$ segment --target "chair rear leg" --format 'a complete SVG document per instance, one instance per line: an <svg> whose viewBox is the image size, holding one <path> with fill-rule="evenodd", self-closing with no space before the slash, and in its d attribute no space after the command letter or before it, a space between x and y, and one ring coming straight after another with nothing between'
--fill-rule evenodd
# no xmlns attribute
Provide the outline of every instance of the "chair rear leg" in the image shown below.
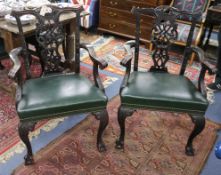
<svg viewBox="0 0 221 175"><path fill-rule="evenodd" d="M196 57L197 56L193 53L192 52L191 57L189 63L191 65L192 65L194 60Z"/></svg>
<svg viewBox="0 0 221 175"><path fill-rule="evenodd" d="M19 134L19 135L21 139L24 143L27 149L27 153L25 157L24 156L25 161L25 165L29 165L34 164L34 162L32 150L31 144L29 139L28 135L30 131L33 131L35 124L35 122L20 122L18 130Z"/></svg>
<svg viewBox="0 0 221 175"><path fill-rule="evenodd" d="M201 115L190 115L191 118L193 123L195 124L194 128L189 137L185 148L186 155L191 156L195 155L194 154L194 150L192 144L193 140L197 135L201 133L205 126L205 117Z"/></svg>
<svg viewBox="0 0 221 175"><path fill-rule="evenodd" d="M97 149L100 151L98 152L102 152L106 151L106 147L103 141L102 136L105 129L108 124L109 120L109 118L107 110L106 109L100 112L96 113L94 113L94 114L96 118L96 119L100 120L100 123L97 136Z"/></svg>
<svg viewBox="0 0 221 175"><path fill-rule="evenodd" d="M127 109L129 108L124 108L120 106L118 110L118 121L120 128L120 134L119 139L116 140L116 144L115 148L118 149L122 149L124 148L124 144L125 130L125 120L127 117L132 115L134 111L135 110Z"/></svg>
<svg viewBox="0 0 221 175"><path fill-rule="evenodd" d="M0 61L0 70L3 70L5 68Z"/></svg>

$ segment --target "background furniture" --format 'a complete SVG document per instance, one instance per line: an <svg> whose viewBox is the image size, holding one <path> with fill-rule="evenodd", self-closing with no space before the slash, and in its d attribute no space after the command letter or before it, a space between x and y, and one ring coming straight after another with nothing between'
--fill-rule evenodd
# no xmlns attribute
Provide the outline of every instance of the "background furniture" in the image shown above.
<svg viewBox="0 0 221 175"><path fill-rule="evenodd" d="M206 50L208 46L210 37L211 37L211 34L213 30L214 25L215 26L219 26L221 23L221 5L215 5L210 7L209 6L205 22L205 25L203 33L201 39L201 46L202 46L204 50ZM203 45L203 41L206 35L206 32L208 31L205 43Z"/></svg>
<svg viewBox="0 0 221 175"><path fill-rule="evenodd" d="M196 21L199 15L194 15L183 13L178 10L168 6L161 7L163 6L154 9L148 8L133 8L132 12L136 17L136 41L128 41L125 45L125 50L127 54L121 62L122 65L126 67L126 71L120 91L121 104L118 111L118 120L121 132L119 138L116 142L116 148L121 149L124 147L125 126L125 118L132 115L135 109L148 109L164 111L181 112L188 113L195 125L188 139L185 149L187 155L194 155L194 150L192 144L194 138L204 129L205 123L204 114L207 108L208 104L206 97L206 94L204 80L205 72L210 69L204 59L203 51L197 47L191 47L193 37L194 29L196 25ZM172 42L176 39L178 35L176 19L183 15L188 15L192 20L191 29L189 33L184 53L179 75L169 74L166 65L169 59L168 51ZM152 53L153 66L146 72L142 72L138 70L139 49L140 33L139 31L142 18L138 17L142 14L155 15L155 22L152 33L152 42L154 46L153 55ZM188 60L192 52L196 53L200 61L202 66L199 77L197 87L187 78L184 75ZM133 56L134 58L133 70L131 73L131 63ZM134 56L131 47L135 47Z"/></svg>
<svg viewBox="0 0 221 175"><path fill-rule="evenodd" d="M176 8L180 10L183 10L189 13L198 13L202 15L198 17L197 21L197 25L195 28L193 36L192 44L196 46L198 46L200 43L201 35L202 35L205 18L205 16L211 0L172 0L171 6ZM188 36L191 25L190 19L188 16L184 15L180 17L179 16L178 29L178 35L177 39L174 43L178 45L185 46L187 41ZM190 62L191 63L192 63L194 59L194 55L193 53Z"/></svg>
<svg viewBox="0 0 221 175"><path fill-rule="evenodd" d="M99 13L99 0L71 0L71 2L75 4L79 4L83 6L84 10L90 14L86 16L85 16L81 18L81 26L87 29L93 27L97 27L98 23Z"/></svg>
<svg viewBox="0 0 221 175"><path fill-rule="evenodd" d="M193 37L193 41L192 41L194 45L198 45L203 28L203 24L205 19L203 21L203 12L204 14L207 10L210 3L210 0L173 0L171 4L171 6L177 8L177 9L186 11L189 13L197 13L201 14L197 20L197 26L195 29ZM179 18L178 27L178 38L176 41L177 44L185 46L190 28L191 23L188 21L192 20L188 18L188 17L184 15Z"/></svg>
<svg viewBox="0 0 221 175"><path fill-rule="evenodd" d="M10 14L16 18L23 46L12 50L9 55L14 64L13 68L9 71L9 76L17 81L18 85L16 95L16 108L20 121L18 130L20 138L25 144L27 148L27 154L25 157L25 164L28 165L33 164L33 155L31 145L27 134L34 128L36 122L43 119L49 119L55 117L60 117L70 115L77 113L93 112L96 118L100 120L100 123L97 136L97 147L99 151L105 151L106 149L102 137L103 132L108 123L108 116L106 108L107 102L107 98L104 92L104 88L99 76L98 67L102 69L106 67L107 63L103 60L97 58L92 46L88 46L85 44L80 44L80 14L84 8L80 6L73 8L61 8L53 6L49 6L50 9L44 15L34 10L24 11L14 11ZM36 16L35 36L41 50L40 59L43 67L41 76L33 78L30 66L31 55L28 51L24 30L27 26L21 26L20 16L26 14L30 14ZM80 48L86 49L93 63L93 70L94 84L87 78L80 74ZM68 24L68 21L72 19L74 15L76 24L71 26L71 32L67 33L64 31L70 31L70 26L65 25L64 18ZM65 40L65 48L60 50L63 46ZM62 54L63 49L65 52L63 58ZM21 54L22 57L17 57Z"/></svg>
<svg viewBox="0 0 221 175"><path fill-rule="evenodd" d="M22 42L21 38L19 35L19 31L17 26L8 23L4 20L1 20L0 23L0 35L4 42L5 51L8 53L14 48L21 46ZM68 31L72 32L74 30L75 26L75 17L74 15L66 14L67 15L63 14L61 18L62 18L61 20L66 24L70 26L70 30ZM26 37L34 36L33 35L35 31L36 27L35 25L34 25L27 25L23 26L23 31ZM81 13L81 17L82 16L88 15L88 13L84 11Z"/></svg>
<svg viewBox="0 0 221 175"><path fill-rule="evenodd" d="M98 28L100 31L107 32L130 38L134 38L135 26L136 26L135 22L135 18L130 12L133 6L138 7L155 7L161 5L169 4L172 0L100 0L99 24L99 28ZM148 42L150 41L151 33L151 32L153 21L152 17L151 17L147 15L142 15L140 32L141 34L141 41Z"/></svg>

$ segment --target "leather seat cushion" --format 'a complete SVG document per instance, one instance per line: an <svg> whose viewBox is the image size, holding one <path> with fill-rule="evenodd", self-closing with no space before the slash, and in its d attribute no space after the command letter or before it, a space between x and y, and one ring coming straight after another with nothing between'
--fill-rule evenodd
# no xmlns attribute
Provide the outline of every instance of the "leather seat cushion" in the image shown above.
<svg viewBox="0 0 221 175"><path fill-rule="evenodd" d="M169 74L165 73L141 72L133 72L130 76L127 87L123 88L121 92L121 97L122 105L131 106L129 107L148 108L166 110L172 111L185 112L203 112L207 109L208 103L207 99L199 92L190 80L183 76Z"/></svg>
<svg viewBox="0 0 221 175"><path fill-rule="evenodd" d="M98 88L91 83L88 79L81 75L75 74L67 74L65 75L56 75L40 78L27 80L23 86L22 93L22 98L18 103L17 108L18 114L21 120L37 120L51 117L63 114L69 114L81 112L87 112L96 111L105 108L107 103L107 98L103 92Z"/></svg>

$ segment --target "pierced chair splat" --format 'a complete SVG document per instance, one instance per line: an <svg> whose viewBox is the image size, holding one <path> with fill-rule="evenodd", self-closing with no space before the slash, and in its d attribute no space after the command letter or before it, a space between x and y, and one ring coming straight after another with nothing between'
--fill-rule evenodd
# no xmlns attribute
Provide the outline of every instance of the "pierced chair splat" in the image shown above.
<svg viewBox="0 0 221 175"><path fill-rule="evenodd" d="M154 9L152 8L133 8L132 11L136 18L136 33L135 40L129 41L124 44L126 55L121 62L122 66L126 67L126 71L120 90L121 105L118 110L118 120L120 127L120 134L119 138L116 142L116 149L124 149L125 125L125 121L128 116L131 116L136 109L146 109L177 112L188 113L195 125L188 139L185 149L187 155L194 155L194 150L192 144L195 137L204 129L205 123L204 114L207 108L208 104L206 97L204 81L204 77L207 70L211 71L210 67L204 60L203 51L197 47L191 47L194 29L196 25L196 20L199 14L190 14L172 7L166 6L160 6ZM179 74L170 74L167 67L167 63L170 57L169 56L168 51L172 42L176 39L178 34L177 29L177 18L183 14L191 16L192 21L191 29L189 33L183 56L183 60L181 65ZM146 72L138 70L139 49L140 37L140 20L141 15L150 15L154 17L154 25L152 31L152 39L151 41L154 47L152 56L153 64L151 68ZM198 88L187 78L184 75L188 60L192 52L196 53L202 65L198 81ZM133 53L132 48L136 48ZM134 61L132 67L132 60Z"/></svg>
<svg viewBox="0 0 221 175"><path fill-rule="evenodd" d="M106 108L108 99L104 92L104 88L101 80L99 76L99 68L104 69L107 65L106 61L97 57L92 45L84 44L80 44L80 14L83 9L81 6L61 8L53 6L47 6L48 10L44 15L35 10L17 11L13 11L12 14L16 19L19 30L23 43L22 47L14 49L10 52L10 57L14 64L9 73L9 77L13 78L17 83L16 108L20 121L19 127L18 131L21 139L25 144L27 148L27 154L25 157L25 165L33 164L34 162L31 144L28 137L29 132L33 130L35 123L44 119L50 119L54 117L61 117L78 113L85 113L89 112L93 113L100 122L97 135L97 149L101 152L106 150L105 145L102 138L103 132L108 124L108 114ZM32 73L30 67L31 54L29 52L23 31L23 25L21 24L20 17L27 14L35 16L36 20L36 25L35 36L40 48L40 58L42 66L42 74L38 77L32 77ZM80 48L86 49L93 63L93 70L94 84L86 77L82 75L80 69ZM74 28L74 32L68 34L65 28L68 20L70 15L74 18L76 25L70 27ZM64 50L64 56L60 56ZM67 19L62 21L61 19Z"/></svg>

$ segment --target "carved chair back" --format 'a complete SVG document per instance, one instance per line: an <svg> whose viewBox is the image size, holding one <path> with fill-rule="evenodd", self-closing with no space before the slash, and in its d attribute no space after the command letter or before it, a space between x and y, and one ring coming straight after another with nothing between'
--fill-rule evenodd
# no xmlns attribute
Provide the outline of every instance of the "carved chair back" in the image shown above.
<svg viewBox="0 0 221 175"><path fill-rule="evenodd" d="M73 60L76 73L79 73L80 68L80 46L79 42L80 38L80 14L83 9L80 5L75 8L65 7L67 8L61 8L54 6L47 6L43 11L42 9L36 10L13 11L11 15L15 17L17 22L18 27L22 42L23 55L26 73L26 78L28 79L32 78L30 70L31 56L28 50L28 45L25 39L27 35L24 30L26 26L22 24L21 17L24 15L33 15L36 21L31 25L35 25L35 37L40 49L39 50L40 61L42 65L42 75L46 75L52 73L61 73L67 69L73 68ZM68 26L68 20L72 20L70 18L67 20L61 20L62 15L69 15L73 17L75 16L75 26L71 26L72 28L75 27L74 32L70 31L70 26ZM74 58L69 58L70 54L66 52L70 50L68 45L72 45L73 52ZM61 55L62 50L64 52L64 56Z"/></svg>
<svg viewBox="0 0 221 175"><path fill-rule="evenodd" d="M152 30L152 35L151 42L154 47L152 56L153 64L149 71L153 71L168 72L166 64L169 59L169 54L168 52L173 41L176 40L178 34L177 31L177 19L183 15L188 16L192 19L191 22L191 28L189 32L188 37L184 51L183 61L181 65L180 76L184 74L187 64L187 62L190 56L190 47L192 42L195 26L196 28L196 21L200 14L191 14L187 12L183 11L179 11L178 9L168 6L160 6L154 9L148 8L150 9L146 9L132 8L132 12L136 17L136 36L134 65L134 71L138 70L139 49L140 31L140 20L141 15L149 15L154 16L154 22Z"/></svg>

